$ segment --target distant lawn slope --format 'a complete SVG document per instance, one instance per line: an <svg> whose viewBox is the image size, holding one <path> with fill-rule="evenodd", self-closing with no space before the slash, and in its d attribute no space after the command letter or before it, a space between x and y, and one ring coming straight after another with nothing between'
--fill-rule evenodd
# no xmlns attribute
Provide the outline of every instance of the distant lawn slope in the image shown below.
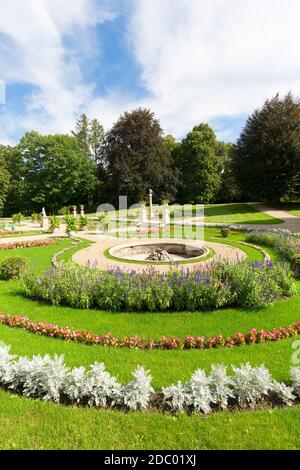
<svg viewBox="0 0 300 470"><path fill-rule="evenodd" d="M247 204L243 203L242 204L225 204L209 205L205 206L205 222L210 223L217 223L240 224L281 224L283 221L272 217L262 212L258 211L254 208ZM300 209L299 212L300 215Z"/></svg>
<svg viewBox="0 0 300 470"><path fill-rule="evenodd" d="M300 203L283 203L275 206L271 206L274 207L276 209L285 211L297 217L300 217Z"/></svg>
<svg viewBox="0 0 300 470"><path fill-rule="evenodd" d="M234 204L214 204L205 206L205 217L204 221L207 223L241 224L259 224L264 225L281 224L283 221L272 217L264 213L259 211L245 203L236 203ZM171 205L170 207L173 220L174 219L182 219L182 209L185 208L185 216L186 218L199 216L196 212L196 206L189 204L183 206L177 205ZM127 217L127 215L138 217L139 211L140 210L134 209L126 211L124 210L114 213L113 217ZM97 214L89 214L89 217L95 217ZM300 213L300 203L299 205L299 215Z"/></svg>

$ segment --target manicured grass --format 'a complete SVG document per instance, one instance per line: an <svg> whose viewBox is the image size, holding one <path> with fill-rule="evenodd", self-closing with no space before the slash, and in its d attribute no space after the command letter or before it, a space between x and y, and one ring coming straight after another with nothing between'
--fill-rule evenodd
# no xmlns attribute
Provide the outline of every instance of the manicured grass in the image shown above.
<svg viewBox="0 0 300 470"><path fill-rule="evenodd" d="M218 204L206 205L204 209L205 222L210 223L239 224L281 224L283 221L269 216L266 214L259 211L245 203L237 203L235 204ZM134 209L135 210L121 211L117 211L113 214L113 218L123 218L130 214L138 216L140 210ZM184 205L186 212L184 217L193 217L197 216L195 206L191 205ZM178 218L178 217L182 218L181 209L182 211L182 206L174 205L170 207L172 217ZM90 217L95 217L96 214L89 214Z"/></svg>
<svg viewBox="0 0 300 470"><path fill-rule="evenodd" d="M216 205L205 206L205 222L210 223L242 224L279 224L283 222L279 219L273 218L264 213L258 211L254 208L247 204L218 204Z"/></svg>
<svg viewBox="0 0 300 470"><path fill-rule="evenodd" d="M69 408L41 402L29 400L0 391L0 449L45 450L49 449L68 450L86 449L125 450L167 450L250 449L299 449L300 435L300 408L252 412L220 413L202 419L195 415L191 416L183 415L175 416L156 413L146 414L140 412L129 414L113 411Z"/></svg>
<svg viewBox="0 0 300 470"><path fill-rule="evenodd" d="M196 369L201 368L209 372L212 364L222 363L231 366L249 362L254 366L265 364L277 380L288 382L293 352L292 345L295 339L284 340L274 343L261 344L231 349L223 349L199 351L195 350L189 351L142 351L123 349L107 348L66 342L32 334L23 330L19 330L0 325L0 341L12 346L12 353L31 357L40 354L63 354L68 365L73 367L88 366L96 362L104 362L109 372L118 377L120 381L125 383L130 380L132 372L139 364L152 371L154 388L176 383L180 380L188 380Z"/></svg>
<svg viewBox="0 0 300 470"><path fill-rule="evenodd" d="M183 415L178 416L156 413L141 413L125 414L121 412L70 408L26 399L0 391L0 449L221 449L296 449L300 447L300 408L238 413L219 413L205 418ZM251 328L269 328L287 325L300 320L300 297L279 302L273 306L249 311L236 309L204 313L151 314L123 314L78 310L53 306L22 298L19 281L0 282L0 309L6 313L26 315L35 320L51 321L68 327L86 329L98 333L111 332L119 336L136 334L158 338L163 335L187 336L191 334L209 336L220 334L227 335L240 331L245 332ZM68 366L88 366L94 362L105 362L107 369L124 383L128 381L134 368L140 364L151 370L155 389L176 381L188 379L195 369L202 368L208 371L213 363L238 364L249 362L253 365L265 364L277 380L288 382L291 363L293 339L279 342L249 346L233 349L202 351L137 351L112 349L65 342L31 334L22 330L13 329L0 325L0 340L12 346L12 353L30 356L38 354L64 354ZM59 240L55 246L6 251L0 251L0 260L15 254L26 257L37 272L41 272L48 268L53 254L71 245L71 240ZM78 248L62 255L66 262L74 252L90 244L84 241ZM243 240L243 234L233 233L229 240L233 243ZM219 236L219 230L206 230L206 237Z"/></svg>

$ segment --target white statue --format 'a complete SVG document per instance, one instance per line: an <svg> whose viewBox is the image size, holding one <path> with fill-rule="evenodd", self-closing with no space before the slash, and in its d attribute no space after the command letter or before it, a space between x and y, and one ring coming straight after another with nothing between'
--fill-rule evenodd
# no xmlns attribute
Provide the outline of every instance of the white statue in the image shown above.
<svg viewBox="0 0 300 470"><path fill-rule="evenodd" d="M42 211L41 224L41 228L46 229L44 230L49 230L49 220L47 216L45 208L43 207Z"/></svg>
<svg viewBox="0 0 300 470"><path fill-rule="evenodd" d="M73 216L76 217L77 217L77 208L75 205L73 208Z"/></svg>
<svg viewBox="0 0 300 470"><path fill-rule="evenodd" d="M139 223L142 227L143 226L147 225L147 213L146 208L144 204L141 204L140 215Z"/></svg>
<svg viewBox="0 0 300 470"><path fill-rule="evenodd" d="M80 210L80 215L83 216L85 215L84 209L84 205L82 205L80 206L81 212Z"/></svg>
<svg viewBox="0 0 300 470"><path fill-rule="evenodd" d="M149 191L149 195L150 209L150 219L152 220L154 215L153 212L153 190L150 189Z"/></svg>
<svg viewBox="0 0 300 470"><path fill-rule="evenodd" d="M166 203L164 204L163 205L162 222L163 226L169 226L171 221L170 214L170 209L168 203Z"/></svg>

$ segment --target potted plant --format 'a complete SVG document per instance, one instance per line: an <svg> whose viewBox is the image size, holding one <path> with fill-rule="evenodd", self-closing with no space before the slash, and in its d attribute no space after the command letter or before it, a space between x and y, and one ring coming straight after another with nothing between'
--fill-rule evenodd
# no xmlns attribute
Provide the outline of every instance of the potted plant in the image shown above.
<svg viewBox="0 0 300 470"><path fill-rule="evenodd" d="M78 230L78 223L77 218L72 215L68 215L66 216L65 217L66 229L66 233L67 233L69 237L73 238Z"/></svg>
<svg viewBox="0 0 300 470"><path fill-rule="evenodd" d="M81 215L79 219L79 227L81 231L86 231L88 227L88 217L84 215Z"/></svg>
<svg viewBox="0 0 300 470"><path fill-rule="evenodd" d="M109 223L109 219L107 215L106 214L102 214L104 215L98 216L98 221L102 227L102 228L104 232L108 231Z"/></svg>
<svg viewBox="0 0 300 470"><path fill-rule="evenodd" d="M16 213L18 214L13 214L12 216L12 220L14 224L22 225L21 224L24 218L22 214L20 213Z"/></svg>
<svg viewBox="0 0 300 470"><path fill-rule="evenodd" d="M56 216L51 216L50 219L50 230L53 234L54 233L59 229L61 224L59 218Z"/></svg>

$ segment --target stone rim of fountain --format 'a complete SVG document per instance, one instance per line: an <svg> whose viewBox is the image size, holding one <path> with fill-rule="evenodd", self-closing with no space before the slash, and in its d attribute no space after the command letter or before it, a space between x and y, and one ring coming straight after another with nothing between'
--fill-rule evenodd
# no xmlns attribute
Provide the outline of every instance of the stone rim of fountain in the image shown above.
<svg viewBox="0 0 300 470"><path fill-rule="evenodd" d="M124 261L133 263L140 262L147 264L157 264L161 263L168 264L178 264L190 262L193 263L197 261L201 262L202 259L207 257L211 252L211 250L203 244L203 242L195 244L187 243L180 241L156 241L152 240L147 242L134 242L113 246L108 251L109 256L121 262ZM155 260L156 259L146 259L152 254L158 251L162 251L167 253L172 258L172 255L182 255L182 258ZM145 258L144 259L135 255L142 254L141 249L145 250L144 254ZM129 254L125 252L129 250Z"/></svg>

